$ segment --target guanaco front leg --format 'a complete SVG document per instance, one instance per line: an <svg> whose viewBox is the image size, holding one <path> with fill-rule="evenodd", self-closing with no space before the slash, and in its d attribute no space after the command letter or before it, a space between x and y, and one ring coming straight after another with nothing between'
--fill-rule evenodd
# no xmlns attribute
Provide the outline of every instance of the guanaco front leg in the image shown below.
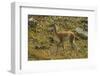
<svg viewBox="0 0 100 76"><path fill-rule="evenodd" d="M60 46L62 46L64 52L65 47L64 46L64 41L59 41L61 42L57 43L57 51L58 51Z"/></svg>
<svg viewBox="0 0 100 76"><path fill-rule="evenodd" d="M62 46L64 52L65 47L64 46L64 41L62 41Z"/></svg>

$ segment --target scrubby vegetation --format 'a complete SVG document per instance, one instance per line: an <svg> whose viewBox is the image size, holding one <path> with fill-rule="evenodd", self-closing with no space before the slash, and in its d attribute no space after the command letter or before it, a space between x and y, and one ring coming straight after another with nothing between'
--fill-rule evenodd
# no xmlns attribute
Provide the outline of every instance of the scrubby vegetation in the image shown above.
<svg viewBox="0 0 100 76"><path fill-rule="evenodd" d="M86 17L82 17L66 16L50 16L28 15L28 60L42 60L59 59L70 59L83 58L87 58L88 56L88 46L87 41L88 43L86 36L84 39L84 36L79 35L78 32L75 31L76 28L80 28L86 32L88 31L88 18ZM76 42L77 46L81 49L78 51L74 49L70 48L70 45L66 39L64 42L65 49L63 51L62 48L63 47L59 46L58 52L56 48L57 37L53 35L53 33L49 30L52 28L50 28L52 24L55 24L57 27L57 31L59 32L64 30L68 31L67 30L73 31L75 34L79 39L76 40Z"/></svg>

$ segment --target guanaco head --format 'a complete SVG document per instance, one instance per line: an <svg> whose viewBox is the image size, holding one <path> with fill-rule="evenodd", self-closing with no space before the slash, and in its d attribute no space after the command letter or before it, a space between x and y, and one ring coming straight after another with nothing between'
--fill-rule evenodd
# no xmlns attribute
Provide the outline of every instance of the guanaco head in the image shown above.
<svg viewBox="0 0 100 76"><path fill-rule="evenodd" d="M53 29L53 25L50 25L50 27L48 27L48 32L53 32L54 28Z"/></svg>
<svg viewBox="0 0 100 76"><path fill-rule="evenodd" d="M51 27L53 33L56 34L57 32L57 28L56 24L52 24Z"/></svg>
<svg viewBox="0 0 100 76"><path fill-rule="evenodd" d="M49 32L54 32L55 28L56 30L55 24L51 24L49 28L48 29Z"/></svg>

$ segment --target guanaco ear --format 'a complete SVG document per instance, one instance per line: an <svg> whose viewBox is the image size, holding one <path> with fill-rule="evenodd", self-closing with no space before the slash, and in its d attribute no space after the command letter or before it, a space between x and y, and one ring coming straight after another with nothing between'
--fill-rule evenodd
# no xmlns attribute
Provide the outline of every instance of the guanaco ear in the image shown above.
<svg viewBox="0 0 100 76"><path fill-rule="evenodd" d="M58 30L60 28L56 25L54 25L55 29Z"/></svg>

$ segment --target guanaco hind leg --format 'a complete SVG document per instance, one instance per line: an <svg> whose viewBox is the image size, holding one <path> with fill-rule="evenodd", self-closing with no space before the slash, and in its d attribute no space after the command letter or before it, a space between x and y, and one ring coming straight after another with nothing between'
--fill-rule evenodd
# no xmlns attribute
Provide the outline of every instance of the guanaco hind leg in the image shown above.
<svg viewBox="0 0 100 76"><path fill-rule="evenodd" d="M75 41L75 39L74 37L71 41L70 39L70 44L71 48L76 50L79 51L79 47L77 45Z"/></svg>

